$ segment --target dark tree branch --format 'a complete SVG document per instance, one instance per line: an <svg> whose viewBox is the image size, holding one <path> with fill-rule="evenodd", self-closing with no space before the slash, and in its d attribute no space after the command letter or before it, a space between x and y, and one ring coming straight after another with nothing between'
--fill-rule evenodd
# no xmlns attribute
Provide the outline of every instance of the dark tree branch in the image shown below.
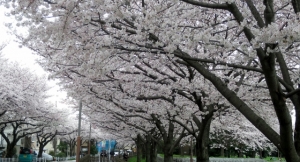
<svg viewBox="0 0 300 162"><path fill-rule="evenodd" d="M194 5L207 8L216 9L226 9L224 10L228 9L228 4L226 3L221 4L215 3L216 4L201 2L202 1L188 0L181 0L181 1Z"/></svg>
<svg viewBox="0 0 300 162"><path fill-rule="evenodd" d="M296 94L300 92L300 88L297 89L285 95L286 98L289 98Z"/></svg>

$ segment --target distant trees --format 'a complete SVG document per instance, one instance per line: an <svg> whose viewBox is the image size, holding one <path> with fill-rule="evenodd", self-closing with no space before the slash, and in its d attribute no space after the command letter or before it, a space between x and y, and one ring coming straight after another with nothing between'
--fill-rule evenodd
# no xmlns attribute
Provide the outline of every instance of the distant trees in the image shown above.
<svg viewBox="0 0 300 162"><path fill-rule="evenodd" d="M0 134L7 144L6 153L6 157L12 157L15 153L15 147L18 141L24 138L24 146L30 148L32 143L31 136L36 134L40 149L40 157L43 150L43 147L56 136L62 133L67 133L63 127L64 119L68 114L55 108L55 105L50 102L48 90L51 88L47 84L47 79L32 73L29 69L21 67L19 64L11 62L1 56L0 57L0 90L1 88L0 97L0 110L1 114L0 119Z"/></svg>
<svg viewBox="0 0 300 162"><path fill-rule="evenodd" d="M45 114L51 106L45 101L48 97L47 90L49 89L46 84L45 80L41 77L35 75L28 69L20 67L17 63L12 63L5 59L1 57L0 60L0 64L1 68L0 72L1 96L0 100L1 106L0 128L0 133L3 138L7 144L7 157L12 157L14 153L13 149L18 141L22 138L26 137L41 131L43 127L44 118ZM12 130L8 134L5 132L7 129ZM31 146L31 139L30 144Z"/></svg>
<svg viewBox="0 0 300 162"><path fill-rule="evenodd" d="M168 0L151 1L147 0L115 1L55 1L19 1L6 4L13 5L14 9L12 13L19 21L17 25L29 27L30 31L26 36L18 35L23 44L34 50L38 54L44 58L41 62L44 68L52 73L52 78L58 78L74 99L83 99L87 104L92 103L98 106L91 105L91 111L105 113L104 106L117 112L134 113L138 110L147 110L147 116L157 111L162 117L171 116L183 112L180 116L190 120L192 114L199 118L208 113L206 109L202 110L195 110L192 104L187 104L181 99L179 103L173 102L173 98L179 96L180 92L197 93L203 92L211 94L205 105L230 106L235 108L248 120L282 152L288 162L300 161L300 129L299 58L298 54L299 42L299 23L298 25L300 3L291 0L237 1L228 0L224 1ZM140 95L157 98L157 94L163 102L153 105L143 105L135 100ZM294 108L296 113L295 129L293 129L290 112ZM116 102L126 107L122 111L118 106L114 106ZM135 105L137 109L132 109L128 105ZM102 108L100 112L94 110L98 108ZM144 68L151 67L151 71ZM23 14L27 19L22 19ZM132 67L137 68L133 72ZM128 79L128 73L132 74ZM275 127L279 124L279 130Z"/></svg>

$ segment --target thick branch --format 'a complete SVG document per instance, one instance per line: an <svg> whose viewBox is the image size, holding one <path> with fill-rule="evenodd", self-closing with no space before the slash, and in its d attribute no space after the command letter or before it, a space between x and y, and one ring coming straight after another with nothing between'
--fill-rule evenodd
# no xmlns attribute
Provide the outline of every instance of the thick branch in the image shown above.
<svg viewBox="0 0 300 162"><path fill-rule="evenodd" d="M228 4L226 3L220 4L216 3L212 4L213 3L207 3L199 1L191 0L181 0L181 1L194 5L207 8L218 9L226 9L224 10L228 9Z"/></svg>
<svg viewBox="0 0 300 162"><path fill-rule="evenodd" d="M256 20L257 21L257 25L261 28L263 28L265 26L264 22L259 13L257 9L254 5L252 1L253 0L246 0L246 2L252 14Z"/></svg>
<svg viewBox="0 0 300 162"><path fill-rule="evenodd" d="M288 98L300 92L300 89L299 88L285 95L286 98Z"/></svg>

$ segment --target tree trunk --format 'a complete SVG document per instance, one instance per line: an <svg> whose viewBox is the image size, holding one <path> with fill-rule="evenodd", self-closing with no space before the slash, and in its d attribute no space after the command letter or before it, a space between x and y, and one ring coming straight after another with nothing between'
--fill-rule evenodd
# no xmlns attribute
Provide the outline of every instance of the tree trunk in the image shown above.
<svg viewBox="0 0 300 162"><path fill-rule="evenodd" d="M203 127L200 132L197 138L196 139L196 147L197 151L196 155L197 159L197 162L209 162L209 155L208 151L209 143L209 135L211 120L211 118L207 119L209 120L203 120L202 123L202 127Z"/></svg>
<svg viewBox="0 0 300 162"><path fill-rule="evenodd" d="M221 147L221 154L220 152L221 156L221 157L225 157L224 154L224 149L225 148Z"/></svg>
<svg viewBox="0 0 300 162"><path fill-rule="evenodd" d="M150 158L150 162L157 162L157 145L156 141L155 141L151 139L151 145Z"/></svg>
<svg viewBox="0 0 300 162"><path fill-rule="evenodd" d="M4 134L4 128L7 126L5 126L1 129L0 130L0 136L3 136L0 138L2 138L6 141L7 147L5 151L2 156L4 157L11 158L13 157L15 153L14 148L15 147L17 142L20 138L17 137L17 135L13 135L12 139L13 138L10 142L8 135Z"/></svg>
<svg viewBox="0 0 300 162"><path fill-rule="evenodd" d="M180 146L180 156L184 156L183 148L184 147Z"/></svg>
<svg viewBox="0 0 300 162"><path fill-rule="evenodd" d="M146 136L146 141L144 145L146 150L146 162L151 162L150 156L151 152L151 136L149 135Z"/></svg>
<svg viewBox="0 0 300 162"><path fill-rule="evenodd" d="M197 159L196 158L197 162L209 162L209 157L207 143L208 145L208 141L207 141L200 139L196 141L196 147L198 151L196 155Z"/></svg>
<svg viewBox="0 0 300 162"><path fill-rule="evenodd" d="M171 154L169 153L169 149L165 150L164 151L164 162L173 162L173 154Z"/></svg>
<svg viewBox="0 0 300 162"><path fill-rule="evenodd" d="M173 151L171 151L171 149L172 145L173 145L171 141L172 141L172 138L171 140L169 136L168 140L164 141L164 145L163 149L164 155L164 162L173 162Z"/></svg>
<svg viewBox="0 0 300 162"><path fill-rule="evenodd" d="M255 158L256 154L256 152L255 151L251 151L251 155L250 156L251 158Z"/></svg>
<svg viewBox="0 0 300 162"><path fill-rule="evenodd" d="M5 157L8 158L12 158L13 157L15 153L14 149L15 145L14 146L12 145L7 145L6 153Z"/></svg>
<svg viewBox="0 0 300 162"><path fill-rule="evenodd" d="M262 160L262 150L259 150L259 155Z"/></svg>
<svg viewBox="0 0 300 162"><path fill-rule="evenodd" d="M238 157L241 158L243 157L243 154L241 150L239 150L238 153Z"/></svg>
<svg viewBox="0 0 300 162"><path fill-rule="evenodd" d="M137 137L137 142L136 140L137 146L137 162L141 162L142 158L142 142L140 138L142 137L139 135Z"/></svg>
<svg viewBox="0 0 300 162"><path fill-rule="evenodd" d="M42 154L44 150L42 149L44 149L44 145L40 143L39 147L38 156L40 159L42 156Z"/></svg>
<svg viewBox="0 0 300 162"><path fill-rule="evenodd" d="M296 98L293 103L294 103L295 107L295 124L294 139L294 143L298 156L300 156L300 102L299 104L300 100L300 93L299 93L295 96L294 97ZM297 87L300 88L300 85ZM298 103L295 103L296 102Z"/></svg>
<svg viewBox="0 0 300 162"><path fill-rule="evenodd" d="M142 159L145 159L146 157L146 153L147 155L146 150L146 146L145 145L141 145L141 153Z"/></svg>
<svg viewBox="0 0 300 162"><path fill-rule="evenodd" d="M190 143L190 162L193 162L193 139L191 136Z"/></svg>
<svg viewBox="0 0 300 162"><path fill-rule="evenodd" d="M196 138L196 145L195 149L197 150L196 155L196 161L199 162L209 162L209 155L208 151L209 145L209 134L213 111L211 111L204 117L206 118L201 121L199 121L199 119L194 116L193 115L193 120L197 125L198 129L199 127L199 132ZM210 105L208 109L213 108ZM199 107L202 108L202 107L203 106Z"/></svg>
<svg viewBox="0 0 300 162"><path fill-rule="evenodd" d="M55 137L52 142L53 143L54 155L56 155L57 149L57 137ZM90 148L90 147L89 146L89 148Z"/></svg>
<svg viewBox="0 0 300 162"><path fill-rule="evenodd" d="M68 142L69 151L69 155L72 156L73 156L73 151L71 142Z"/></svg>

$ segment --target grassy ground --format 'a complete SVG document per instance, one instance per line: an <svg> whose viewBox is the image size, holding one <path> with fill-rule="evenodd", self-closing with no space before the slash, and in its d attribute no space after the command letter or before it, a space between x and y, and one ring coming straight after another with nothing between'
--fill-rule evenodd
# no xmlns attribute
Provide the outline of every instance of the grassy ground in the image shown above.
<svg viewBox="0 0 300 162"><path fill-rule="evenodd" d="M268 157L263 160L266 160L268 162L276 161L280 161L285 162L285 159L283 158L279 159L276 157Z"/></svg>
<svg viewBox="0 0 300 162"><path fill-rule="evenodd" d="M263 159L267 161L267 162L280 161L280 159L279 159L276 157L268 157ZM136 158L137 160L136 156L132 156L134 157L130 157L128 160L128 162L136 162L137 161ZM189 158L190 156L185 155L187 156L175 155L172 157L176 157ZM281 162L285 162L285 160L286 159L282 158L281 157ZM162 157L165 155L161 154L159 155ZM145 159L142 159L142 162L145 162Z"/></svg>

